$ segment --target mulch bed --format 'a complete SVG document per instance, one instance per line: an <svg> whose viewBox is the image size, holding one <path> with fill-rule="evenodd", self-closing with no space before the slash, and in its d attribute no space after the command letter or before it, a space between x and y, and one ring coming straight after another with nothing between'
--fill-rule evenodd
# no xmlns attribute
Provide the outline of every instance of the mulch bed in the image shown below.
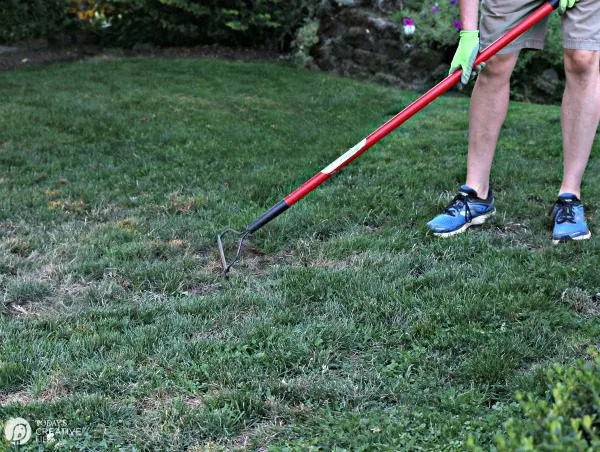
<svg viewBox="0 0 600 452"><path fill-rule="evenodd" d="M217 46L171 47L165 48L146 46L136 46L131 49L109 49L95 45L79 45L51 46L42 40L20 43L12 46L0 48L0 71L15 70L27 67L43 65L53 63L78 61L86 58L109 54L114 56L129 57L144 56L166 58L215 58L237 60L275 60L281 56L279 52L257 49L240 49Z"/></svg>

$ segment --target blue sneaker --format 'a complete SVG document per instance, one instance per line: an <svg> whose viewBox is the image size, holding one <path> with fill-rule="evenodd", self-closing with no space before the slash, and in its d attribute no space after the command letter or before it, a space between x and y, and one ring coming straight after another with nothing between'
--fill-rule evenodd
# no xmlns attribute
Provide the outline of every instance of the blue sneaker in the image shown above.
<svg viewBox="0 0 600 452"><path fill-rule="evenodd" d="M427 223L427 227L432 231L434 235L442 237L448 237L463 232L472 225L479 225L484 223L489 217L495 213L495 204L491 189L486 200L478 197L476 191L467 185L462 185L458 193L443 211L429 222Z"/></svg>
<svg viewBox="0 0 600 452"><path fill-rule="evenodd" d="M569 193L564 193L559 195L550 212L552 220L554 224L553 231L553 243L556 244L570 240L582 240L589 239L591 235L584 218L584 209L583 205L576 195Z"/></svg>

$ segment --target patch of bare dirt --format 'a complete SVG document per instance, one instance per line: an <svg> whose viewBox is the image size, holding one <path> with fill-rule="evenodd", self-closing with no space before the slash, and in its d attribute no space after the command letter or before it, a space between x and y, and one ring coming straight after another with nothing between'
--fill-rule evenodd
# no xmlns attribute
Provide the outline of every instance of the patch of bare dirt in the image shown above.
<svg viewBox="0 0 600 452"><path fill-rule="evenodd" d="M575 287L573 288L568 288L564 290L561 296L561 302L565 304L575 311L578 314L585 317L593 317L600 316L600 293L595 294L585 289Z"/></svg>
<svg viewBox="0 0 600 452"><path fill-rule="evenodd" d="M0 391L0 406L5 406L13 404L27 405L36 402L52 402L61 398L68 396L69 394L67 386L54 374L48 386L39 397L35 397L28 392L27 391L11 392Z"/></svg>
<svg viewBox="0 0 600 452"><path fill-rule="evenodd" d="M243 245L241 254L239 258L231 269L228 275L233 275L237 272L259 276L264 276L268 271L271 266L285 262L289 262L293 256L292 251L288 250L284 250L278 253L270 254L266 253L253 244L247 239ZM204 264L205 271L215 275L222 274L223 268L216 246L212 253L207 253L209 259ZM227 238L224 244L226 257L229 263L235 255L237 248L238 238Z"/></svg>
<svg viewBox="0 0 600 452"><path fill-rule="evenodd" d="M25 391L22 391L14 393L0 392L0 406L4 406L12 404L18 404L25 405L31 403L35 399Z"/></svg>

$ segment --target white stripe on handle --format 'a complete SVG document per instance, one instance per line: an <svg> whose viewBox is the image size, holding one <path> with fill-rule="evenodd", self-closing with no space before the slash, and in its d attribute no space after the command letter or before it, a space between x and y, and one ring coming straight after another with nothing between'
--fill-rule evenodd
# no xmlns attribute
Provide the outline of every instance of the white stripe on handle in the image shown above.
<svg viewBox="0 0 600 452"><path fill-rule="evenodd" d="M365 138L360 142L345 153L321 171L322 173L331 174L335 172L341 166L354 155L359 152L366 143L367 139Z"/></svg>

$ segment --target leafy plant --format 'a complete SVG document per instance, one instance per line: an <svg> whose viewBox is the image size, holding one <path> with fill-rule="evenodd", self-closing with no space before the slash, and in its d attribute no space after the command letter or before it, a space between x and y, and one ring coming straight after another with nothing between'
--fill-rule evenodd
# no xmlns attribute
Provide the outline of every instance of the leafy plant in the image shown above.
<svg viewBox="0 0 600 452"><path fill-rule="evenodd" d="M297 30L307 18L313 17L319 4L319 0L294 0L285 2L281 0L154 0L99 0L100 7L111 12L107 17L111 27L101 33L106 40L121 45L130 45L137 42L145 42L171 45L213 43L243 46L259 45L283 48L288 48Z"/></svg>
<svg viewBox="0 0 600 452"><path fill-rule="evenodd" d="M319 22L316 20L309 20L300 28L299 28L294 41L292 45L295 50L293 57L293 60L296 65L300 67L305 67L309 65L314 61L310 53L311 48L319 42L318 29L319 31Z"/></svg>
<svg viewBox="0 0 600 452"><path fill-rule="evenodd" d="M557 450L590 451L600 449L600 355L597 351L591 350L593 361L587 362L580 360L573 366L556 365L547 373L547 387L544 395L516 394L523 414L522 418L510 418L506 425L506 432L496 438L498 451L529 450Z"/></svg>
<svg viewBox="0 0 600 452"><path fill-rule="evenodd" d="M66 29L74 23L73 17L69 12L70 1L66 0L32 0L27 2L18 0L4 0L0 5L0 43L11 43L25 39L52 36Z"/></svg>

